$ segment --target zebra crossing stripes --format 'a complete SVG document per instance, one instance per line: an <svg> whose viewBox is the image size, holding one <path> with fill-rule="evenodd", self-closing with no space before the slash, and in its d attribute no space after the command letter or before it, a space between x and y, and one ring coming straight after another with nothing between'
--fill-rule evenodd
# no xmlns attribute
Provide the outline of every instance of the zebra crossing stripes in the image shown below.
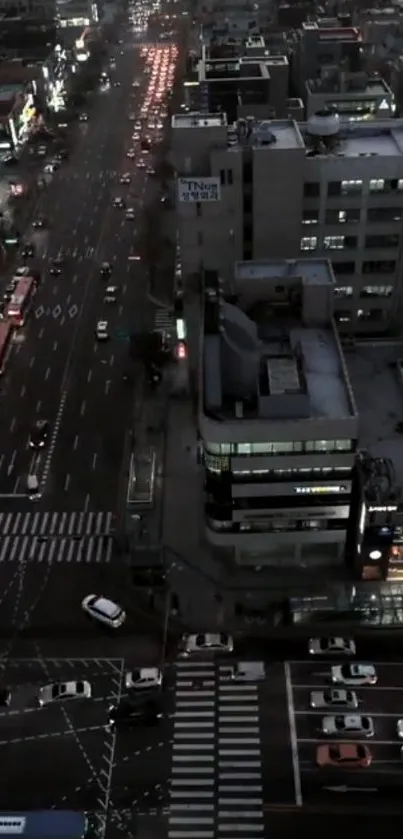
<svg viewBox="0 0 403 839"><path fill-rule="evenodd" d="M154 320L154 329L157 331L172 333L173 329L173 320L171 312L165 308L158 308L155 313Z"/></svg>
<svg viewBox="0 0 403 839"><path fill-rule="evenodd" d="M228 839L232 835L247 839L264 835L263 781L259 718L259 704L258 685L251 683L237 684L231 683L228 670L220 666L218 692L218 780L217 784L218 812L217 839Z"/></svg>
<svg viewBox="0 0 403 839"><path fill-rule="evenodd" d="M234 684L231 679L229 666L207 661L177 661L176 665L175 704L172 766L169 813L168 839L257 839L264 834L263 789L259 720L258 687L254 684Z"/></svg>
<svg viewBox="0 0 403 839"><path fill-rule="evenodd" d="M12 536L0 537L0 563L6 562L55 564L64 563L108 563L112 561L113 541L112 536L101 536L79 537L54 537L49 539L45 536L37 536L27 535L25 536Z"/></svg>
<svg viewBox="0 0 403 839"><path fill-rule="evenodd" d="M215 727L216 683L215 665L211 662L196 662L178 661L176 674L173 746L168 835L169 839L215 839L215 791L216 735Z"/></svg>
<svg viewBox="0 0 403 839"><path fill-rule="evenodd" d="M0 537L23 536L72 537L76 536L85 537L106 535L113 531L114 516L112 513L54 512L11 512L7 513L0 513Z"/></svg>

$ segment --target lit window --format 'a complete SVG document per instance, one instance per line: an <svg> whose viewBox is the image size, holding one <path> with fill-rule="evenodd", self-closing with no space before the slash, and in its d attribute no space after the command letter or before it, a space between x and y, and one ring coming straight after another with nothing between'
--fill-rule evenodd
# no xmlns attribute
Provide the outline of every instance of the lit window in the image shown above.
<svg viewBox="0 0 403 839"><path fill-rule="evenodd" d="M403 179L398 179L397 186L397 188L399 191L403 191Z"/></svg>
<svg viewBox="0 0 403 839"><path fill-rule="evenodd" d="M324 237L323 244L324 248L327 249L334 250L339 249L343 249L345 245L345 237L342 235L338 235L334 236L328 236Z"/></svg>
<svg viewBox="0 0 403 839"><path fill-rule="evenodd" d="M337 286L339 287L335 287L334 292L335 296L339 298L352 296L353 292L353 287L349 286Z"/></svg>
<svg viewBox="0 0 403 839"><path fill-rule="evenodd" d="M352 179L350 180L343 180L341 183L341 192L343 195L360 193L362 191L363 181L358 179Z"/></svg>
<svg viewBox="0 0 403 839"><path fill-rule="evenodd" d="M316 250L318 241L317 237L303 237L301 240L301 250L306 251L311 251Z"/></svg>
<svg viewBox="0 0 403 839"><path fill-rule="evenodd" d="M319 219L318 215L318 211L314 210L308 210L303 212L302 224L307 225L313 225L318 224Z"/></svg>
<svg viewBox="0 0 403 839"><path fill-rule="evenodd" d="M393 286L389 285L380 285L378 286L365 286L361 289L360 296L363 297L390 297L393 292Z"/></svg>
<svg viewBox="0 0 403 839"><path fill-rule="evenodd" d="M383 179L370 179L369 184L369 188L370 192L380 192L384 191L385 187L385 180Z"/></svg>

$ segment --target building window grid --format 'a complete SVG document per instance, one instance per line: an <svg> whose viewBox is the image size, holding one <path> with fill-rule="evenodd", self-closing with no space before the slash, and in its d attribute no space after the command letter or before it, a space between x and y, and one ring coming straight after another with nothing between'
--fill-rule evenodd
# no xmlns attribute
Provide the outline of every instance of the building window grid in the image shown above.
<svg viewBox="0 0 403 839"><path fill-rule="evenodd" d="M383 297L387 298L391 296L393 292L393 285L375 285L373 286L365 286L361 289L360 293L360 297Z"/></svg>
<svg viewBox="0 0 403 839"><path fill-rule="evenodd" d="M237 456L270 455L282 455L312 453L332 453L343 452L345 453L354 451L354 441L350 439L337 439L333 440L289 441L258 443L204 443L205 450L210 454L215 455L233 455Z"/></svg>
<svg viewBox="0 0 403 839"><path fill-rule="evenodd" d="M363 181L359 179L353 179L349 180L342 180L340 187L341 194L344 195L358 194L362 192L363 185Z"/></svg>
<svg viewBox="0 0 403 839"><path fill-rule="evenodd" d="M313 237L302 237L301 240L301 250L304 251L314 251L317 247L318 242L318 238L315 236L311 236Z"/></svg>
<svg viewBox="0 0 403 839"><path fill-rule="evenodd" d="M325 236L323 240L323 245L324 249L331 250L341 250L345 248L345 239L347 238L343 235L334 235L332 236Z"/></svg>
<svg viewBox="0 0 403 839"><path fill-rule="evenodd" d="M352 297L353 293L353 287L351 286L335 286L334 291L335 297L342 298Z"/></svg>
<svg viewBox="0 0 403 839"><path fill-rule="evenodd" d="M386 183L385 179L379 178L375 178L377 179L370 179L369 184L369 191L372 192L381 192L385 191Z"/></svg>

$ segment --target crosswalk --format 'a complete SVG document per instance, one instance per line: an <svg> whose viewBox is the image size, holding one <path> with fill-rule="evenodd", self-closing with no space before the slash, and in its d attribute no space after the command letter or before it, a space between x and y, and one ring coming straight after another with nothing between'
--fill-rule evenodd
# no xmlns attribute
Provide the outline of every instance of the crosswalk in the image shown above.
<svg viewBox="0 0 403 839"><path fill-rule="evenodd" d="M25 536L69 537L102 536L109 534L114 528L114 514L108 512L90 513L78 512L18 512L0 513L0 537Z"/></svg>
<svg viewBox="0 0 403 839"><path fill-rule="evenodd" d="M166 333L173 333L173 318L171 312L165 308L157 308L155 312L154 319L154 330L159 331Z"/></svg>
<svg viewBox="0 0 403 839"><path fill-rule="evenodd" d="M231 681L229 665L216 665L214 661L185 661L176 661L175 704L172 765L169 801L169 839L258 839L264 835L263 790L259 719L258 688L255 684L236 684Z"/></svg>

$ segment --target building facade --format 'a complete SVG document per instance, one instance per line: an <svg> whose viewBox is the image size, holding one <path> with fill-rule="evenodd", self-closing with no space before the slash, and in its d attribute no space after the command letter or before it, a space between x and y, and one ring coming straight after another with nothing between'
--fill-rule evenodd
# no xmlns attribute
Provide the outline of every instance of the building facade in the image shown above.
<svg viewBox="0 0 403 839"><path fill-rule="evenodd" d="M403 120L387 120L343 125L335 115L325 113L300 126L291 121L260 122L245 119L230 127L224 114L188 114L173 116L173 145L172 160L177 172L178 196L177 207L183 279L202 277L205 270L216 271L224 280L232 278L235 262L249 260L299 258L305 256L330 259L336 279L335 296L335 318L340 330L346 334L384 333L401 323L402 298Z"/></svg>
<svg viewBox="0 0 403 839"><path fill-rule="evenodd" d="M238 564L269 565L283 573L288 567L331 568L344 575L347 565L354 575L355 552L348 549L357 527L354 468L358 436L358 417L342 351L332 317L334 277L330 264L325 260L304 259L297 261L266 261L236 264L233 281L225 293L219 281L205 287L200 392L199 427L205 466L205 533L210 545L230 552Z"/></svg>

